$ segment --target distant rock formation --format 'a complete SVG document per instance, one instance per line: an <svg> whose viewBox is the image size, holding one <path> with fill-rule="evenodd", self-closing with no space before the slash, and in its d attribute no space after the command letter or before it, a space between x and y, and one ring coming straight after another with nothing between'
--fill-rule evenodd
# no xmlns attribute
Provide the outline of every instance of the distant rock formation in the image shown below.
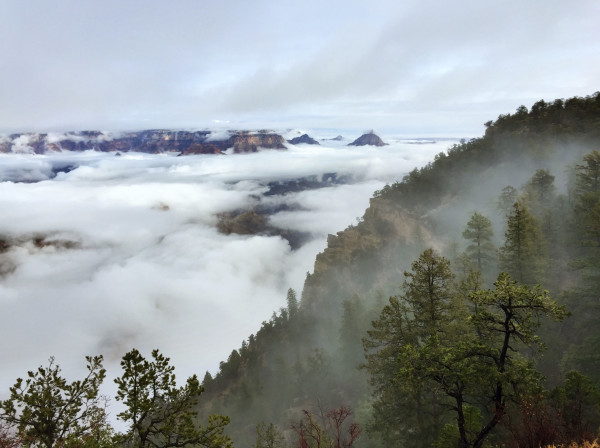
<svg viewBox="0 0 600 448"><path fill-rule="evenodd" d="M262 213L251 210L245 211L231 212L218 215L219 220L217 226L219 232L228 235L233 233L243 235L258 235L279 236L287 240L292 250L298 249L312 237L309 233L280 228L270 225L268 221L268 212Z"/></svg>
<svg viewBox="0 0 600 448"><path fill-rule="evenodd" d="M303 144L320 145L319 142L310 137L307 133L295 138L288 140L288 143L296 145L299 144Z"/></svg>
<svg viewBox="0 0 600 448"><path fill-rule="evenodd" d="M199 131L145 130L143 131L118 134L105 133L98 131L84 131L55 134L51 133L28 133L0 136L0 153L19 153L42 154L51 152L95 150L96 151L122 153L132 151L154 154L160 153L177 152L181 155L200 154L219 154L232 147L234 153L256 152L259 148L272 149L287 149L284 145L285 141L282 136L268 131L260 131L255 133L246 131L230 131L228 138L217 139L211 138L211 131L205 130Z"/></svg>
<svg viewBox="0 0 600 448"><path fill-rule="evenodd" d="M235 135L230 138L234 153L256 152L258 148L273 149L286 149L283 137L277 134L260 131L259 133L253 134L245 132Z"/></svg>
<svg viewBox="0 0 600 448"><path fill-rule="evenodd" d="M343 141L344 139L345 138L341 135L339 135L333 138L325 138L321 140L325 141Z"/></svg>
<svg viewBox="0 0 600 448"><path fill-rule="evenodd" d="M363 146L367 145L376 146L384 146L388 144L384 143L379 136L378 136L372 131L369 132L364 134L352 142L347 145L350 146Z"/></svg>

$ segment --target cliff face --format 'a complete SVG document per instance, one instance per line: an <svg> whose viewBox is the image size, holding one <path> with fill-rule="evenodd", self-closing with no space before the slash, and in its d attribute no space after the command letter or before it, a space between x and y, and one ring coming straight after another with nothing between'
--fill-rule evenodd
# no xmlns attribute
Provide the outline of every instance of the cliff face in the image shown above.
<svg viewBox="0 0 600 448"><path fill-rule="evenodd" d="M402 272L410 268L405 261L414 259L424 247L440 247L439 243L426 222L421 218L392 201L381 198L372 198L363 218L358 224L350 226L337 234L328 236L327 248L316 257L313 274L308 277L304 285L303 305L316 312L320 309L326 308L335 313L343 301L356 294L360 296L396 283L398 278L402 278Z"/></svg>
<svg viewBox="0 0 600 448"><path fill-rule="evenodd" d="M146 130L142 131L119 134L112 134L95 131L72 132L62 134L36 133L13 134L8 136L0 137L0 153L21 153L42 154L50 152L95 150L105 152L125 152L132 151L155 154L160 153L177 152L182 155L195 154L216 154L221 153L231 147L235 153L256 152L258 148L277 149L285 149L283 137L273 133L261 132L257 133L241 132L232 132L229 138L221 139L211 139L211 131Z"/></svg>
<svg viewBox="0 0 600 448"><path fill-rule="evenodd" d="M230 138L230 142L232 145L234 153L256 152L258 148L273 149L286 149L283 137L277 134L261 132L256 134L242 133L235 135Z"/></svg>
<svg viewBox="0 0 600 448"><path fill-rule="evenodd" d="M410 246L418 243L436 246L435 238L422 222L413 214L401 208L393 202L385 199L377 198L371 198L369 207L365 212L363 221L336 234L328 236L327 245L323 252L319 253L316 258L313 272L318 275L326 273L330 267L343 265L350 266L366 252L384 250L386 246L397 243Z"/></svg>

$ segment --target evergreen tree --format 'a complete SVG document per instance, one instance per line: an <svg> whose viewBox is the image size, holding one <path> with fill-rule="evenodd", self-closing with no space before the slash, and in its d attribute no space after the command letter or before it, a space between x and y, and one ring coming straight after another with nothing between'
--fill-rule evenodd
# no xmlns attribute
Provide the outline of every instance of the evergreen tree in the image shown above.
<svg viewBox="0 0 600 448"><path fill-rule="evenodd" d="M590 247L600 247L600 151L594 151L584 156L583 160L584 164L576 166L576 199L575 208L577 228L580 242L585 246Z"/></svg>
<svg viewBox="0 0 600 448"><path fill-rule="evenodd" d="M574 229L575 238L574 258L571 262L571 266L578 269L579 281L567 293L569 307L578 318L576 326L574 321L570 323L569 334L572 347L569 351L569 363L574 368L589 376L596 381L600 381L600 354L597 348L600 343L600 305L598 299L598 292L600 285L600 151L593 151L583 157L583 163L575 167Z"/></svg>
<svg viewBox="0 0 600 448"><path fill-rule="evenodd" d="M263 421L257 425L256 430L257 435L255 443L252 448L286 448L285 439L283 435L277 428L274 424L271 423L267 426Z"/></svg>
<svg viewBox="0 0 600 448"><path fill-rule="evenodd" d="M550 395L550 402L553 408L558 411L562 421L565 442L575 442L582 443L587 440L593 440L597 435L597 430L600 425L600 388L589 378L576 371L570 371L566 376L564 384L555 388Z"/></svg>
<svg viewBox="0 0 600 448"><path fill-rule="evenodd" d="M524 193L527 197L528 205L530 209L541 209L547 207L554 198L556 189L554 185L555 176L551 175L549 171L545 169L538 169L532 177L527 183L524 188Z"/></svg>
<svg viewBox="0 0 600 448"><path fill-rule="evenodd" d="M549 294L538 286L531 288L519 285L506 274L501 274L495 284L495 290L478 291L470 296L474 306L469 318L461 318L461 325L467 330L462 334L444 332L429 337L419 345L405 345L401 350L397 360L398 365L396 379L408 385L414 384L414 378L418 378L421 384L429 381L433 390L437 391L445 401L446 407L454 412L456 420L455 441L460 448L481 448L495 427L502 422L511 401L518 401L522 394L540 391L543 378L532 363L520 354L523 349L540 350L542 346L536 333L542 316L548 316L556 320L562 320L567 312L550 299ZM467 405L480 403L481 409L474 415L482 422L475 427L467 417L470 412ZM492 413L488 412L489 403L493 404Z"/></svg>
<svg viewBox="0 0 600 448"><path fill-rule="evenodd" d="M70 383L61 376L61 370L51 357L47 367L40 366L36 371L29 371L26 379L18 378L14 386L10 388L10 397L0 402L0 419L10 425L16 427L21 446L40 448L55 448L73 445L85 445L89 439L108 443L105 436L111 433L104 410L104 402L98 395L100 386L105 376L105 371L102 366L103 356L96 357L86 357L88 373L83 379Z"/></svg>
<svg viewBox="0 0 600 448"><path fill-rule="evenodd" d="M194 408L203 389L195 375L187 379L185 386L177 387L175 381L174 367L169 365L169 360L156 350L152 350L152 361L146 360L138 350L134 349L123 356L121 363L124 375L114 380L118 387L116 399L123 402L126 408L117 418L129 423L129 429L122 437L122 444L135 448L182 448L198 446L210 448L223 448L232 446L229 438L222 433L229 422L228 417L217 415L210 416L207 426L201 426L195 421L197 414Z"/></svg>
<svg viewBox="0 0 600 448"><path fill-rule="evenodd" d="M297 296L295 290L289 287L287 294L287 307L289 318L290 320L295 319L298 313L299 307Z"/></svg>
<svg viewBox="0 0 600 448"><path fill-rule="evenodd" d="M518 194L517 189L511 186L507 186L503 188L501 193L497 201L497 206L498 210L508 217L511 213L514 205L517 200Z"/></svg>
<svg viewBox="0 0 600 448"><path fill-rule="evenodd" d="M365 329L361 323L361 318L365 315L366 311L362 302L359 297L355 295L349 300L343 301L343 313L341 323L339 336L340 344L340 357L344 366L352 369L348 376L356 377L356 368L363 362L362 341L362 336Z"/></svg>
<svg viewBox="0 0 600 448"><path fill-rule="evenodd" d="M444 332L450 334L461 330L454 324L461 320L456 318L465 311L453 284L454 275L450 269L450 262L431 249L427 249L413 264L410 272L405 272L404 293L397 297L391 297L377 320L372 322L372 326L363 342L367 362L366 366L375 395L373 419L368 428L371 432L377 433L385 445L391 447L419 447L434 442L441 425L442 407L437 393L431 389L429 383L418 377L406 378L401 381L393 380L399 371L398 358L407 345L418 346L428 339Z"/></svg>
<svg viewBox="0 0 600 448"><path fill-rule="evenodd" d="M600 151L595 150L583 157L584 164L576 166L576 193L582 200L587 195L591 195L593 200L598 198L597 197L600 193Z"/></svg>
<svg viewBox="0 0 600 448"><path fill-rule="evenodd" d="M404 291L405 289L404 299L409 306L414 317L414 324L418 327L419 337L435 334L443 329L444 325L450 321L453 313L461 311L453 285L454 275L450 268L449 260L441 256L431 249L427 249L422 254L411 266L411 272L405 272Z"/></svg>
<svg viewBox="0 0 600 448"><path fill-rule="evenodd" d="M484 268L488 268L494 258L495 247L492 242L493 232L491 222L488 218L477 212L475 212L467 224L467 228L463 232L462 236L472 243L467 247L467 253L476 264L478 269L483 272Z"/></svg>
<svg viewBox="0 0 600 448"><path fill-rule="evenodd" d="M526 208L517 202L513 208L513 213L508 217L505 238L505 244L500 250L500 269L514 277L521 283L530 285L543 282L546 264L545 255L545 241L536 221Z"/></svg>

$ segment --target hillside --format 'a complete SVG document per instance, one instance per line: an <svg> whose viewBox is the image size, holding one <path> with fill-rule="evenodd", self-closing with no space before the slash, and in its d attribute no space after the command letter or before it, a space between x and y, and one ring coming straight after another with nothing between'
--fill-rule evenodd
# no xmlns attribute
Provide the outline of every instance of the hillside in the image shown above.
<svg viewBox="0 0 600 448"><path fill-rule="evenodd" d="M361 221L328 238L327 247L316 259L313 273L308 275L297 307L293 290L288 297L289 307L275 314L223 362L217 376L205 375L205 409L230 415L232 422L229 430L238 447L252 446L258 423L274 423L291 440L291 424L300 420L302 408L322 412L343 405L355 410L354 417L365 429L359 446L386 446L385 434L373 424L373 397L366 370L356 368L365 362L361 341L391 295L402 292L403 274L424 249L433 248L452 262L455 274L459 275L466 258L458 256L468 249L463 233L472 214L477 211L490 218L494 236L491 240L496 249L503 246L509 210L502 211L502 194L515 193L507 199L524 203L542 226L545 251L543 266L532 283L540 283L570 308L573 316L558 327L541 331L548 341L549 349L538 365L547 378L547 388L561 384L569 370L577 369L599 384L600 358L593 348L600 335L600 316L595 293L589 294L600 277L600 265L595 261L597 244L584 244L579 223L587 211L578 207L576 177L581 175L583 156L600 147L600 93L587 97L536 103L529 109L522 106L513 114L507 114L487 123L485 135L453 146L422 168L411 171L403 179L376 192ZM486 288L495 279L501 266L493 250L494 258L483 271ZM536 200L535 189L540 176L548 181L548 194Z"/></svg>

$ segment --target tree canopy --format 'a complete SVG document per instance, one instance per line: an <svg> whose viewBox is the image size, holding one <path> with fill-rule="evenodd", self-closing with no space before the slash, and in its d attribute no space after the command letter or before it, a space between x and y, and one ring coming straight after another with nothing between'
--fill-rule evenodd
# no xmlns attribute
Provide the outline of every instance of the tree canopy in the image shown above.
<svg viewBox="0 0 600 448"><path fill-rule="evenodd" d="M95 438L105 425L104 401L99 395L99 389L106 373L102 365L103 359L101 355L94 357L86 357L88 373L83 379L69 382L61 375L61 369L51 357L47 366L40 366L37 370L28 372L26 379L18 378L14 386L10 388L10 397L0 402L1 413L0 418L9 425L16 426L21 444L26 447L53 448L71 445Z"/></svg>
<svg viewBox="0 0 600 448"><path fill-rule="evenodd" d="M118 414L118 418L130 424L129 429L123 438L125 443L136 448L179 448L197 446L213 448L231 446L231 441L223 433L224 427L230 422L227 417L215 415L211 416L206 427L200 426L196 420L197 413L194 408L203 389L195 375L188 378L185 385L181 387L176 387L174 367L169 364L169 360L157 350L152 351L152 361L146 360L138 350L134 349L123 356L121 363L123 373L120 378L114 379L119 389L115 398L126 406L126 410Z"/></svg>

